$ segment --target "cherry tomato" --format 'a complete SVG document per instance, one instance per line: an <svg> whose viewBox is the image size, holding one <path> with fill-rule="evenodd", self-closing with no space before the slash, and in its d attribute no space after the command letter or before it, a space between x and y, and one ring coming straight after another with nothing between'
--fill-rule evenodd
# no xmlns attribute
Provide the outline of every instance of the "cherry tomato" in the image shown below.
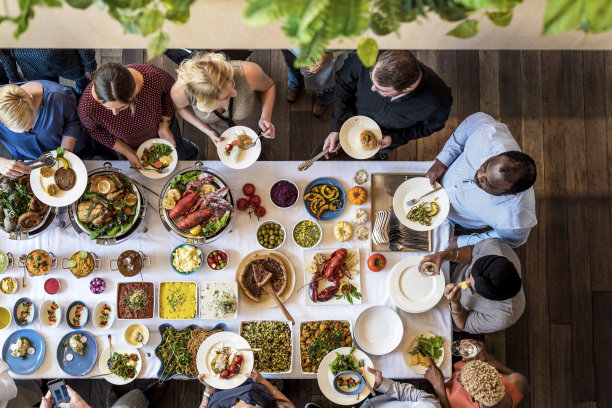
<svg viewBox="0 0 612 408"><path fill-rule="evenodd" d="M232 150L233 146L231 143L229 145L228 143L225 147L225 151L227 152L230 152Z"/></svg>
<svg viewBox="0 0 612 408"><path fill-rule="evenodd" d="M249 183L248 183L244 185L242 189L244 195L248 196L249 197L255 194L255 187L253 184Z"/></svg>
<svg viewBox="0 0 612 408"><path fill-rule="evenodd" d="M257 207L256 206L262 205L261 204L261 198L257 195L251 195L249 199L249 205Z"/></svg>
<svg viewBox="0 0 612 408"><path fill-rule="evenodd" d="M374 272L378 272L385 268L386 263L386 260L384 256L380 254L376 253L369 256L367 264L369 269Z"/></svg>
<svg viewBox="0 0 612 408"><path fill-rule="evenodd" d="M239 364L241 363L243 358L241 354L236 354L238 355L235 355L233 360L234 364Z"/></svg>
<svg viewBox="0 0 612 408"><path fill-rule="evenodd" d="M220 377L223 378L227 378L229 376L230 372L226 369L227 370L223 370L220 374Z"/></svg>
<svg viewBox="0 0 612 408"><path fill-rule="evenodd" d="M247 199L245 198L239 198L236 205L238 210L241 211L245 211L248 207L249 203Z"/></svg>
<svg viewBox="0 0 612 408"><path fill-rule="evenodd" d="M154 163L154 167L157 168L158 168L158 169L163 167L163 163L161 161L157 161Z"/></svg>
<svg viewBox="0 0 612 408"><path fill-rule="evenodd" d="M264 216L265 216L266 212L265 208L263 206L259 205L255 207L254 211L257 217L260 218Z"/></svg>
<svg viewBox="0 0 612 408"><path fill-rule="evenodd" d="M239 366L236 364L231 364L229 368L230 373L235 374L239 372Z"/></svg>

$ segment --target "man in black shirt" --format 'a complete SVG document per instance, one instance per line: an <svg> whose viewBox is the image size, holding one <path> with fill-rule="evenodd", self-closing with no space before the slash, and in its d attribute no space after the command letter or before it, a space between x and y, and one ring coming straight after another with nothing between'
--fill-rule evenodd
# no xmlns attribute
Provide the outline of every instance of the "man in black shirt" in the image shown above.
<svg viewBox="0 0 612 408"><path fill-rule="evenodd" d="M367 116L377 122L382 131L383 139L377 142L384 154L412 140L427 136L444 128L452 106L452 97L451 90L435 72L417 60L409 51L391 50L380 54L375 65L370 69L366 68L354 53L349 56L341 70L337 73L334 91L335 96L331 131L324 143L324 148L328 148L330 152L336 152L340 148L339 133L343 123L351 117L358 115Z"/></svg>

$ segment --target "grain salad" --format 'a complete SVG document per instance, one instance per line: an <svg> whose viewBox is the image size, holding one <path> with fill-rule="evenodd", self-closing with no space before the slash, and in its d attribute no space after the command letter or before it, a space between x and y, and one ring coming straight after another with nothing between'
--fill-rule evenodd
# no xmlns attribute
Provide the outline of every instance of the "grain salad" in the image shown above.
<svg viewBox="0 0 612 408"><path fill-rule="evenodd" d="M292 345L291 330L289 324L285 322L275 321L243 321L241 325L241 336L245 338L251 347L256 348L262 348L262 352L254 352L254 364L256 369L262 373L277 373L290 372L291 368L292 354Z"/></svg>

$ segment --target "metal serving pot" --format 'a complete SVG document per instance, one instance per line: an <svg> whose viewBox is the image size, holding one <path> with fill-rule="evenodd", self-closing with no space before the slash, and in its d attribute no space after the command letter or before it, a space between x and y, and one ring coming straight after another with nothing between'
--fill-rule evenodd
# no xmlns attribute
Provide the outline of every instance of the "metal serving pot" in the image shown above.
<svg viewBox="0 0 612 408"><path fill-rule="evenodd" d="M95 244L106 245L113 245L124 241L143 227L147 208L146 201L146 197L143 193L142 186L136 181L126 176L122 170L112 167L111 163L107 162L101 168L95 169L88 172L88 183L86 191L89 191L92 176L109 174L118 175L131 183L131 187L130 192L136 195L137 199L137 203L134 218L132 225L127 231L123 232L119 231L115 236L101 235L95 239ZM82 224L78 217L78 206L81 201L81 198L68 207L68 212L71 223L78 234L85 239L91 242L90 235L92 231Z"/></svg>
<svg viewBox="0 0 612 408"><path fill-rule="evenodd" d="M159 198L159 212L162 223L167 230L174 236L180 240L190 244L199 245L206 243L214 242L226 231L230 231L234 216L234 211L230 212L229 218L226 226L219 230L215 236L208 238L193 235L188 231L180 230L176 224L178 220L172 220L169 216L169 210L164 209L163 202L168 190L173 188L171 184L176 177L185 173L196 170L208 173L214 178L211 183L218 189L227 186L224 180L210 168L203 167L203 163L198 161L195 165L177 172L168 180L162 189ZM234 206L234 201L230 189L224 197L224 199Z"/></svg>

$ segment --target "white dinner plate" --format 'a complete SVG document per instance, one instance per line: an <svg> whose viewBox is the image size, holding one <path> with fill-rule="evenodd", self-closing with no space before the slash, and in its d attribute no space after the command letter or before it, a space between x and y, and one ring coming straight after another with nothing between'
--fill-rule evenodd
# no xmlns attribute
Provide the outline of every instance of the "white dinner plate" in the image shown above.
<svg viewBox="0 0 612 408"><path fill-rule="evenodd" d="M320 363L317 375L318 384L322 393L331 401L336 404L343 405L353 405L363 400L370 395L367 387L364 388L359 395L346 395L336 391L333 385L334 377L329 367L331 363L336 357L336 352L346 354L350 351L351 347L343 347L332 351L325 356ZM356 361L363 359L365 364L363 378L373 387L375 380L375 376L366 369L373 366L371 359L361 350L355 348L352 355Z"/></svg>
<svg viewBox="0 0 612 408"><path fill-rule="evenodd" d="M46 191L47 186L51 184L55 184L54 176L46 178L40 174L40 168L34 169L30 174L30 182L33 193L38 199L49 206L58 207L68 206L78 200L84 192L87 185L88 176L86 167L78 156L70 152L65 150L64 157L69 163L76 175L76 184L68 191L59 190L55 196L50 196ZM60 166L61 161L56 161L56 163L52 168L56 171ZM52 151L53 156L56 157L58 152Z"/></svg>
<svg viewBox="0 0 612 408"><path fill-rule="evenodd" d="M383 355L392 352L401 342L403 335L403 324L397 313L388 307L384 306L374 306L362 311L356 320L354 332L356 341L361 348L369 354L378 355Z"/></svg>
<svg viewBox="0 0 612 408"><path fill-rule="evenodd" d="M428 368L420 365L410 365L410 356L409 352L412 351L417 344L417 338L422 335L426 337L432 337L437 336L430 332L424 332L422 331L414 333L409 336L402 349L402 354L405 362L408 367L415 373L424 375L427 369ZM444 360L445 353L444 352L444 344L441 349L442 353L440 357L435 362L439 368Z"/></svg>
<svg viewBox="0 0 612 408"><path fill-rule="evenodd" d="M261 150L261 139L257 137L257 133L253 130L244 126L235 126L225 130L221 136L222 140L217 143L217 152L220 160L227 166L234 169L243 169L248 167L255 163L259 157ZM255 146L249 149L242 151L237 162L232 161L225 153L225 149L226 145L234 140L237 134L244 132L254 140L257 138Z"/></svg>
<svg viewBox="0 0 612 408"><path fill-rule="evenodd" d="M113 344L112 347L113 352L122 353L127 353L129 354L136 353L139 357L136 368L136 375L132 378L123 378L114 374L105 375L102 377L112 384L119 385L125 385L135 380L140 375L142 368L142 355L138 349L124 344L119 344L117 345ZM109 373L107 362L110 357L110 348L106 347L101 353L98 362L98 367L101 374Z"/></svg>
<svg viewBox="0 0 612 408"><path fill-rule="evenodd" d="M154 143L158 143L165 144L173 148L172 154L171 152L172 161L169 166L163 169L162 173L157 172L153 166L147 166L143 169L139 170L142 174L149 178L154 179L158 179L166 177L173 172L178 162L178 155L175 147L169 141L159 138L153 138L155 139L150 139L142 143L138 148L136 154L139 161L145 149L151 147Z"/></svg>
<svg viewBox="0 0 612 408"><path fill-rule="evenodd" d="M373 132L378 140L382 140L382 133L378 124L372 119L366 116L354 116L345 121L340 130L340 142L343 149L348 155L356 159L367 159L373 156L379 151L379 146L373 149L367 150L362 149L360 145L360 135L362 131L369 130Z"/></svg>
<svg viewBox="0 0 612 408"><path fill-rule="evenodd" d="M235 348L250 348L249 343L241 336L234 332L223 331L210 336L201 344L196 357L196 365L199 373L205 375L205 380L209 385L218 389L232 389L242 384L248 378L243 374L252 372L254 364L254 357L252 351L242 351L243 359L239 373L230 379L223 379L217 376L213 371L211 365L215 348L223 346Z"/></svg>
<svg viewBox="0 0 612 408"><path fill-rule="evenodd" d="M399 221L408 228L418 231L428 231L434 229L443 223L448 214L450 206L448 195L444 189L439 190L420 200L417 205L426 202L435 200L439 207L439 212L433 217L431 226L426 226L419 223L408 220L407 215L411 207L407 202L412 199L416 199L425 194L433 189L429 179L425 177L414 177L403 182L396 191L393 197L393 210Z"/></svg>
<svg viewBox="0 0 612 408"><path fill-rule="evenodd" d="M431 309L439 302L444 293L445 280L444 275L441 274L430 277L424 277L418 270L418 264L424 258L419 256L408 256L396 264L392 269L388 279L388 289L392 299L399 308L410 313L420 313Z"/></svg>

